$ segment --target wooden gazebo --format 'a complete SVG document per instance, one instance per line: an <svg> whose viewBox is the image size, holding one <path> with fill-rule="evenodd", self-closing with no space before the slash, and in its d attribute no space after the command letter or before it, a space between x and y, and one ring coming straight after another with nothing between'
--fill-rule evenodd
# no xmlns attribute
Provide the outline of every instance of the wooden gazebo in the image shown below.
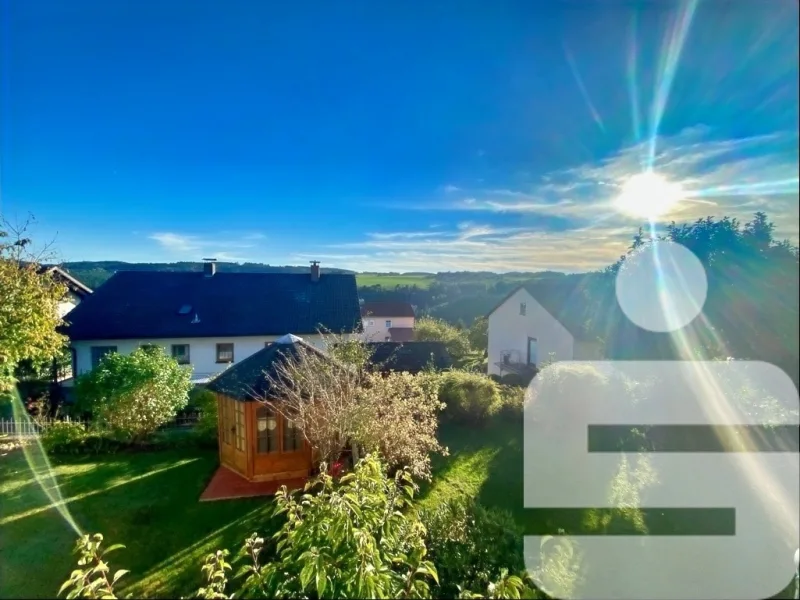
<svg viewBox="0 0 800 600"><path fill-rule="evenodd" d="M304 478L309 475L313 465L312 450L296 425L264 404L258 399L281 400L274 397L269 374L275 374L276 366L289 357L297 357L301 346L308 351L321 352L300 338L290 334L284 336L241 362L229 368L208 384L207 388L216 395L218 406L218 429L220 464L252 482L277 481Z"/></svg>

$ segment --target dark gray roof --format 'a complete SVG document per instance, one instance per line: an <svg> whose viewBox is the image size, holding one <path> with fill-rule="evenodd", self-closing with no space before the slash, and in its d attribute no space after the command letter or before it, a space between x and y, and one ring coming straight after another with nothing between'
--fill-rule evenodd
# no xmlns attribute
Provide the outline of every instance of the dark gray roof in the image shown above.
<svg viewBox="0 0 800 600"><path fill-rule="evenodd" d="M421 371L431 364L436 370L443 370L452 367L452 360L443 342L375 342L366 344L372 352L370 362L383 372L391 371L417 373Z"/></svg>
<svg viewBox="0 0 800 600"><path fill-rule="evenodd" d="M323 353L310 344L299 338L295 338L289 343L282 343L280 339L242 361L231 366L205 386L209 390L242 401L261 399L269 399L278 400L270 380L270 376L277 379L279 375L278 366L286 360L296 359L300 354L300 348L304 347L308 351L323 355Z"/></svg>
<svg viewBox="0 0 800 600"><path fill-rule="evenodd" d="M312 281L309 274L281 273L217 273L209 278L198 272L119 271L69 313L66 332L72 340L165 338L178 337L228 337L257 335L310 334L321 328L337 333L360 331L361 323L355 275L323 273L317 282ZM187 305L192 308L184 314L179 314L180 309Z"/></svg>

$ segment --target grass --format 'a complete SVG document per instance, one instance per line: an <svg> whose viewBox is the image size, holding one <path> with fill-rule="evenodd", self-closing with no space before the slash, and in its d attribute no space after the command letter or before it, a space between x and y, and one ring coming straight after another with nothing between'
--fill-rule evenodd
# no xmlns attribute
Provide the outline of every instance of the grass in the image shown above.
<svg viewBox="0 0 800 600"><path fill-rule="evenodd" d="M199 496L217 466L217 452L189 449L63 459L51 466L63 500L60 513L43 490L55 493L49 469L37 463L33 471L20 450L0 457L0 598L52 597L75 564L72 552L76 534L64 517L72 517L85 533L103 532L107 544L122 543L128 547L113 555L112 568L130 569L119 592L136 597L176 597L188 595L201 585L200 566L204 555L222 547L237 552L251 531L269 535L276 524L270 517L272 504L267 498L198 503ZM451 425L440 428L440 438L451 454L434 460L434 479L421 489L420 503L430 506L454 497L472 497L484 504L508 510L529 535L557 533L560 528L569 533L653 533L674 535L688 532L730 534L734 525L728 515L707 511L571 510L525 509L523 505L523 464L522 425L497 419L482 430ZM619 488L624 495L638 492L637 472L621 478ZM791 598L791 587L777 597Z"/></svg>
<svg viewBox="0 0 800 600"><path fill-rule="evenodd" d="M75 565L73 550L76 534L65 518L69 515L85 533L102 532L107 544L122 543L127 547L112 555L112 568L126 568L132 572L122 579L119 591L125 595L169 598L190 594L201 584L200 565L205 555L219 547L237 551L252 531L269 533L271 500L254 499L199 503L198 498L217 466L216 451L188 450L120 454L96 457L71 458L52 465L52 472L59 484L63 514L53 507L44 490L56 493L47 468L38 464L34 473L20 450L0 458L0 598L52 598Z"/></svg>
<svg viewBox="0 0 800 600"><path fill-rule="evenodd" d="M384 288L393 289L399 286L416 286L420 288L428 288L435 278L435 275L419 274L392 274L370 273L356 274L357 286L362 287L379 285Z"/></svg>

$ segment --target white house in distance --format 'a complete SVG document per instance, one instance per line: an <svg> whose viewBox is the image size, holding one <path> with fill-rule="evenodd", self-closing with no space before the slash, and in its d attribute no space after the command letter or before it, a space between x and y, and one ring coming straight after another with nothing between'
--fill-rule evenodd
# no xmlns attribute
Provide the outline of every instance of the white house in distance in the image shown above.
<svg viewBox="0 0 800 600"><path fill-rule="evenodd" d="M552 355L557 360L597 360L601 358L600 345L583 334L581 327L562 317L568 311L557 311L561 319L557 318L543 306L528 287L520 286L511 292L488 316L488 373L502 376L511 373L522 374L531 373Z"/></svg>
<svg viewBox="0 0 800 600"><path fill-rule="evenodd" d="M413 331L415 323L415 314L412 305L406 302L364 302L361 307L361 313L363 328L363 339L368 342L382 342L386 341L399 342L413 341Z"/></svg>
<svg viewBox="0 0 800 600"><path fill-rule="evenodd" d="M319 330L351 335L360 333L361 323L355 276L351 274L320 274L319 264L315 262L308 273L217 273L215 262L207 261L202 272L122 271L116 273L68 315L68 330L73 356L73 370L78 376L92 369L107 352L129 353L141 346L160 346L180 363L192 367L194 383L202 383L231 365L248 357L282 336L291 333L319 347L323 345Z"/></svg>

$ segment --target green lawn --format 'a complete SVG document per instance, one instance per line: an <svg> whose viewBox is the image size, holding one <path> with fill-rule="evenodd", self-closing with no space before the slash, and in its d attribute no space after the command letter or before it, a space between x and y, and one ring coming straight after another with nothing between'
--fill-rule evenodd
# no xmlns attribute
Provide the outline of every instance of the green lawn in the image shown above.
<svg viewBox="0 0 800 600"><path fill-rule="evenodd" d="M276 524L269 518L272 502L268 499L239 500L199 503L198 498L217 465L216 452L192 449L65 459L53 464L52 471L58 482L62 501L56 509L44 490L55 495L49 469L36 460L35 474L19 450L0 457L0 597L52 597L75 564L72 550L76 534L66 520L71 517L84 532L102 532L108 543L124 543L128 547L113 555L112 567L131 569L120 592L138 597L176 597L189 594L200 585L200 565L204 555L220 547L237 552L250 532L269 534ZM662 511L533 510L523 508L522 425L498 421L483 429L446 426L439 431L442 442L449 447L450 456L434 460L434 480L421 488L421 502L428 506L456 496L473 496L485 504L508 509L529 535L555 533L560 528L575 534L591 532L679 534L685 532L732 533L733 524L727 516L707 511L666 514ZM635 471L620 486L624 494L635 494L644 477ZM781 597L792 597L789 587Z"/></svg>
<svg viewBox="0 0 800 600"><path fill-rule="evenodd" d="M425 274L396 274L365 273L356 275L357 283L359 287L379 285L385 288L393 289L399 286L416 286L420 288L427 288L434 280L434 276Z"/></svg>
<svg viewBox="0 0 800 600"><path fill-rule="evenodd" d="M129 569L131 573L124 578L120 591L138 597L176 597L189 594L200 585L200 565L204 555L218 548L239 549L247 535L256 530L268 534L272 502L266 499L255 499L200 503L197 499L217 466L217 452L194 450L130 453L63 460L52 466L63 501L56 510L43 489L55 494L49 469L39 464L33 473L21 451L17 450L0 458L0 597L53 597L74 566L75 558L71 553L77 536L66 520L71 517L85 533L102 532L107 544L124 543L127 547L112 554L112 567Z"/></svg>

